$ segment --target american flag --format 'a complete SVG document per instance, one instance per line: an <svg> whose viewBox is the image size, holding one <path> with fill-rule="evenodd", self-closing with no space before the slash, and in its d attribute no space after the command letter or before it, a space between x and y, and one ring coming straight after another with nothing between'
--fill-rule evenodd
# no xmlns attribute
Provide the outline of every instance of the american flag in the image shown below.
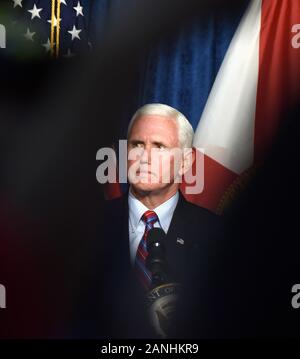
<svg viewBox="0 0 300 359"><path fill-rule="evenodd" d="M9 31L13 36L15 49L20 53L38 56L65 57L70 58L83 51L88 51L92 47L89 37L89 2L86 0L10 0L12 8L12 17Z"/></svg>

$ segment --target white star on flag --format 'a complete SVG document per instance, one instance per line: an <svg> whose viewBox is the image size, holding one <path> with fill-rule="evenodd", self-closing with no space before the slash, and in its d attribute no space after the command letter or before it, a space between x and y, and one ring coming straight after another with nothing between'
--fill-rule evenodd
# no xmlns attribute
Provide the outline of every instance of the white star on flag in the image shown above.
<svg viewBox="0 0 300 359"><path fill-rule="evenodd" d="M80 15L84 16L82 11L83 9L83 8L80 3L79 0L76 7L73 7L73 8L76 12L76 17Z"/></svg>
<svg viewBox="0 0 300 359"><path fill-rule="evenodd" d="M33 8L30 10L27 11L32 14L31 19L32 20L36 17L41 18L40 16L40 12L44 9L40 8L38 9L36 6L36 4L34 4Z"/></svg>
<svg viewBox="0 0 300 359"><path fill-rule="evenodd" d="M46 52L49 52L51 49L51 45L49 37L47 41L47 42L41 45L45 48ZM55 46L55 43L54 44Z"/></svg>
<svg viewBox="0 0 300 359"><path fill-rule="evenodd" d="M14 8L18 6L20 6L22 9L22 1L24 0L13 0L14 4Z"/></svg>
<svg viewBox="0 0 300 359"><path fill-rule="evenodd" d="M31 29L27 28L27 32L24 34L22 35L24 36L26 40L34 42L33 41L33 37L35 34L35 32L30 32L30 30Z"/></svg>
<svg viewBox="0 0 300 359"><path fill-rule="evenodd" d="M61 0L60 3L66 5L67 6L66 2L64 1L66 0Z"/></svg>
<svg viewBox="0 0 300 359"><path fill-rule="evenodd" d="M54 16L53 22L53 26L56 27L57 27L58 21L56 17ZM47 22L52 23L52 20L47 20ZM61 19L61 17L59 20L60 23Z"/></svg>
<svg viewBox="0 0 300 359"><path fill-rule="evenodd" d="M70 33L72 36L72 40L75 40L73 39L78 38L80 40L81 40L79 36L79 33L83 30L79 29L76 29L75 25L73 25L73 29L67 32Z"/></svg>

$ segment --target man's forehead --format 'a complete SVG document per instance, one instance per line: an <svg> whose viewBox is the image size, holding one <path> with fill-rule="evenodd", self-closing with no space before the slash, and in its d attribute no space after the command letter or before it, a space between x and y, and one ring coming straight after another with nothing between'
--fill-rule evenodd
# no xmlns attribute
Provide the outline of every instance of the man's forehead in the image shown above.
<svg viewBox="0 0 300 359"><path fill-rule="evenodd" d="M139 141L144 142L159 143L163 143L170 142L170 141L172 138L173 137L169 136L166 136L166 134L157 134L159 133L153 134L149 134L151 135L141 132L137 133L133 133L130 137L129 140L130 142ZM173 138L176 139L178 138L175 135Z"/></svg>
<svg viewBox="0 0 300 359"><path fill-rule="evenodd" d="M176 127L176 122L174 118L169 116L160 115L156 114L158 115L142 115L137 118L134 123L133 126L134 127L137 125L142 125L161 126L161 125L171 127Z"/></svg>
<svg viewBox="0 0 300 359"><path fill-rule="evenodd" d="M162 137L165 137L165 133L161 131L175 132L173 133L177 135L177 126L176 121L172 117L156 115L143 115L136 119L131 128L130 133L131 134L134 132L144 132L144 133L148 130L154 133L156 133L162 135Z"/></svg>

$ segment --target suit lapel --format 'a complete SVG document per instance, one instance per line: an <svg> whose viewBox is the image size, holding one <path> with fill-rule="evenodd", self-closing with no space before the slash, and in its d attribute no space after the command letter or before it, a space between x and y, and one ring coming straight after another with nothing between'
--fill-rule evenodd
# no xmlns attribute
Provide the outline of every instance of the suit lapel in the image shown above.
<svg viewBox="0 0 300 359"><path fill-rule="evenodd" d="M166 238L166 250L167 260L169 264L171 272L175 279L176 280L180 280L184 275L183 270L186 266L186 257L188 242L187 228L185 228L185 203L183 197L179 192L179 199L172 218L168 232Z"/></svg>

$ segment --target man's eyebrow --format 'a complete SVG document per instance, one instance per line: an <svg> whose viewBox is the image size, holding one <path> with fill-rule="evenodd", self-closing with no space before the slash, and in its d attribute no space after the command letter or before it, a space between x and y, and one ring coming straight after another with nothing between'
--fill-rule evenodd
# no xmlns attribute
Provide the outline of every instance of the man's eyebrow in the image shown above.
<svg viewBox="0 0 300 359"><path fill-rule="evenodd" d="M160 146L168 147L165 145L167 144L165 144L162 142L158 141L154 141L153 143L152 141L152 144L159 147Z"/></svg>
<svg viewBox="0 0 300 359"><path fill-rule="evenodd" d="M143 144L145 143L141 140L135 139L131 139L130 138L129 143L134 144Z"/></svg>

